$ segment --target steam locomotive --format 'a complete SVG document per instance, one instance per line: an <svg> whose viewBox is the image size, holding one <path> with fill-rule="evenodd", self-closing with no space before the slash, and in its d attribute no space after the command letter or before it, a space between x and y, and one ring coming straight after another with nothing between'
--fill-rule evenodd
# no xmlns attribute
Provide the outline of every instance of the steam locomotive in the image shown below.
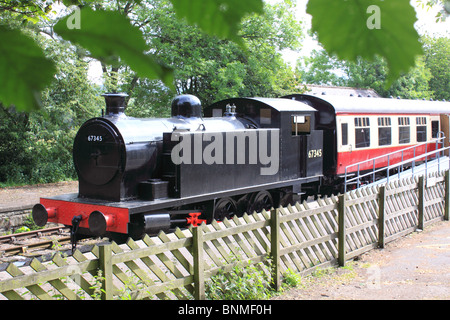
<svg viewBox="0 0 450 320"><path fill-rule="evenodd" d="M73 157L79 180L79 192L41 199L33 208L32 215L36 224L42 226L49 222L60 223L71 227L80 236L107 236L117 241L124 240L128 237L139 238L143 235L218 220L293 203L307 196L341 191L344 168L353 163L424 141L430 141L442 130L448 138L450 103L425 101L372 98L311 96L299 94L276 98L234 98L217 102L203 109L198 98L191 95L180 95L172 101L171 118L149 119L132 118L125 115L126 94L105 94L106 111L104 116L88 120L81 126L74 140ZM428 150L433 148L431 141Z"/></svg>

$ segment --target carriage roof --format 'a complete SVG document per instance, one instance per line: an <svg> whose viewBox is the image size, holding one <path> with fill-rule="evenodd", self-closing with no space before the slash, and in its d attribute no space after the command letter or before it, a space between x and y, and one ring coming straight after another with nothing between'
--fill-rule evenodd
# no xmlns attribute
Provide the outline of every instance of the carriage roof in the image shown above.
<svg viewBox="0 0 450 320"><path fill-rule="evenodd" d="M287 97L301 101L308 101L312 105L321 104L333 108L336 114L343 113L380 114L384 113L391 114L450 114L450 102L441 101L417 100L390 98L355 97L329 96L323 95L319 97L307 95L293 95Z"/></svg>

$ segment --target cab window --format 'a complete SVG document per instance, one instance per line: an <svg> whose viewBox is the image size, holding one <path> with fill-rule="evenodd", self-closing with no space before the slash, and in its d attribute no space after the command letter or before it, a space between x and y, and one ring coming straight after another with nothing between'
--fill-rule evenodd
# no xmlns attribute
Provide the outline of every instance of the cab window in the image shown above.
<svg viewBox="0 0 450 320"><path fill-rule="evenodd" d="M310 133L310 116L308 115L293 115L291 116L292 130L292 135L295 136Z"/></svg>

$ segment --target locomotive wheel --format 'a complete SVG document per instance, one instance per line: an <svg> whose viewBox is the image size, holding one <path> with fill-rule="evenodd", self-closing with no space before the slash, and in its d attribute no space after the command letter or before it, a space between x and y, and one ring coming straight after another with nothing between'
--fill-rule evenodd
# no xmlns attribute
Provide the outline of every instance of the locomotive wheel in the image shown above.
<svg viewBox="0 0 450 320"><path fill-rule="evenodd" d="M237 200L238 216L241 217L248 210L250 206L250 202L251 194L246 194Z"/></svg>
<svg viewBox="0 0 450 320"><path fill-rule="evenodd" d="M294 193L290 192L288 193L287 193L281 198L280 203L279 205L283 207L287 207L289 204L293 206L294 204L295 206L295 201L293 199L293 194Z"/></svg>
<svg viewBox="0 0 450 320"><path fill-rule="evenodd" d="M236 200L235 202L232 198L226 197L225 198L221 198L216 204L214 210L214 219L218 221L221 221L225 219L225 218L229 219L233 218L233 216L237 214L237 207Z"/></svg>
<svg viewBox="0 0 450 320"><path fill-rule="evenodd" d="M259 212L260 212L264 209L265 211L270 210L273 206L273 199L271 195L268 191L260 191L260 192L253 194L250 201L250 205L248 211L248 213L253 213L254 211Z"/></svg>

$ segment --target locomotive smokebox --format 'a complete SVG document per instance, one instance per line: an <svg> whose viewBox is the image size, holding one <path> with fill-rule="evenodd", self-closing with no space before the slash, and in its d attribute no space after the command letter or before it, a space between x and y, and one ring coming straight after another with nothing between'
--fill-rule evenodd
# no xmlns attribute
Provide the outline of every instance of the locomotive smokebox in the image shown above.
<svg viewBox="0 0 450 320"><path fill-rule="evenodd" d="M171 113L172 117L186 117L184 118L198 117L198 118L202 117L202 108L200 100L195 96L187 94L188 95L182 95L175 97L172 102L171 109Z"/></svg>
<svg viewBox="0 0 450 320"><path fill-rule="evenodd" d="M124 113L126 106L126 98L128 95L124 93L107 93L101 95L105 98L106 106L106 115L119 115Z"/></svg>

